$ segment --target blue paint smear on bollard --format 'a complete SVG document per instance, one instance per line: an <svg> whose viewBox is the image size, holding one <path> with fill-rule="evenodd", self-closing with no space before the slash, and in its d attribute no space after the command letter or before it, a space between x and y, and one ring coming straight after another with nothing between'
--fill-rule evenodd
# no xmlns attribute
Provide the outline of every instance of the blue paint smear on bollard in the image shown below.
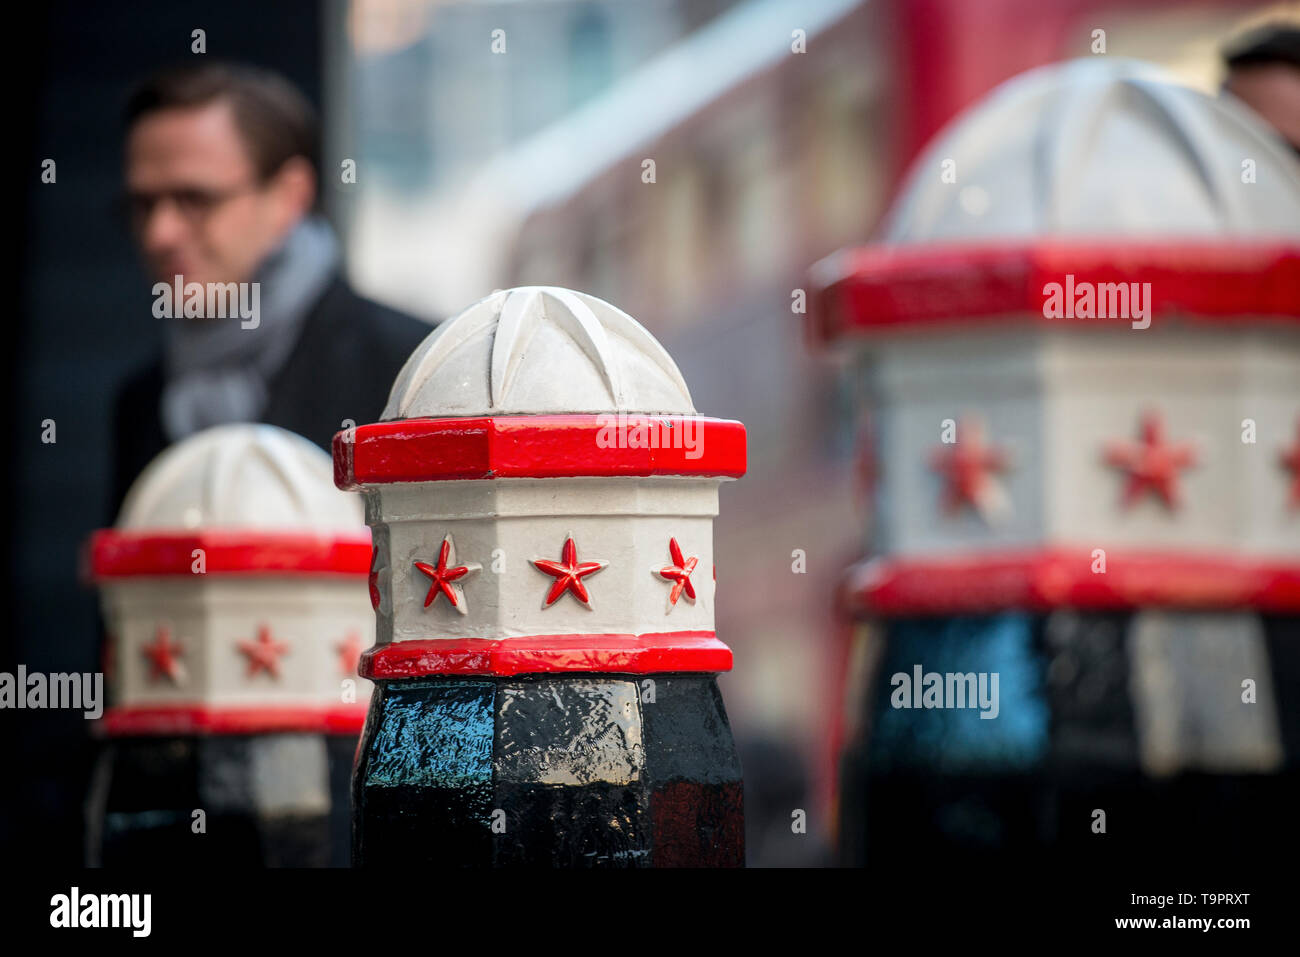
<svg viewBox="0 0 1300 957"><path fill-rule="evenodd" d="M875 692L869 761L879 769L893 767L955 773L1029 771L1040 765L1048 751L1050 714L1045 695L1045 663L1034 642L1033 616L1011 612L1003 615L891 622ZM918 663L925 673L998 674L998 717L981 718L981 707L913 708L894 707L892 676L900 672L911 678Z"/></svg>
<svg viewBox="0 0 1300 957"><path fill-rule="evenodd" d="M494 682L453 681L392 684L383 692L382 717L370 747L368 770L365 781L367 787L413 786L455 788L491 783L494 730Z"/></svg>

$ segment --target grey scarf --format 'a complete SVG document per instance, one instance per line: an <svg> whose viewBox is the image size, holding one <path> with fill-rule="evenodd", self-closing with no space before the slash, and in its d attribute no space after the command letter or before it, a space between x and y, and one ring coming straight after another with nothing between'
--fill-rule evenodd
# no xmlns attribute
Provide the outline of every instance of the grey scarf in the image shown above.
<svg viewBox="0 0 1300 957"><path fill-rule="evenodd" d="M265 412L270 381L288 359L310 310L334 276L339 262L338 244L329 225L322 217L310 217L297 224L280 247L267 258L252 280L259 285L259 321L255 328L243 328L240 318L164 319L164 384L160 410L164 431L173 442L210 426L233 422L255 421Z"/></svg>

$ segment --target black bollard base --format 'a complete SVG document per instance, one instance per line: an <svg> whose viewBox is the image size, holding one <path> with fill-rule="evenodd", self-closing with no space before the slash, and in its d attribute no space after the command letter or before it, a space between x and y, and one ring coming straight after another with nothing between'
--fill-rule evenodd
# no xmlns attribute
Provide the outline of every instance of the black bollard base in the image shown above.
<svg viewBox="0 0 1300 957"><path fill-rule="evenodd" d="M1152 860L1222 868L1277 840L1277 824L1300 799L1300 735L1289 721L1298 658L1292 650L1300 624L1294 617L1180 615L1169 632L1139 632L1135 612L1068 611L891 621L885 626L875 673L858 677L866 684L860 733L847 743L840 760L840 854L843 864L869 867L898 860L993 860L1032 867L1047 861L1085 868L1132 868ZM1000 693L995 718L980 718L981 702L963 709L937 697L920 708L905 682L919 665L925 672L999 675ZM1253 704L1243 702L1242 677L1252 677L1263 690ZM1143 751L1169 762L1163 773L1152 773Z"/></svg>
<svg viewBox="0 0 1300 957"><path fill-rule="evenodd" d="M354 861L362 866L598 867L744 866L743 792L740 766L722 699L713 674L600 675L441 678L377 682L354 776Z"/></svg>
<svg viewBox="0 0 1300 957"><path fill-rule="evenodd" d="M350 863L349 804L350 770L358 741L353 735L293 734L130 737L109 739L100 754L88 803L88 864L96 866L216 865L238 867L346 867Z"/></svg>

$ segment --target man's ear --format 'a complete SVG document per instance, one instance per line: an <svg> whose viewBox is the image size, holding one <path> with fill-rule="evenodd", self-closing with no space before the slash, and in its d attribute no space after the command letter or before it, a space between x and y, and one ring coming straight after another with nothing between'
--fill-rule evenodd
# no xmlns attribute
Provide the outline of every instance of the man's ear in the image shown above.
<svg viewBox="0 0 1300 957"><path fill-rule="evenodd" d="M310 162L302 157L292 157L284 163L272 178L273 187L281 205L286 225L295 223L310 213L316 198L317 183L315 173Z"/></svg>

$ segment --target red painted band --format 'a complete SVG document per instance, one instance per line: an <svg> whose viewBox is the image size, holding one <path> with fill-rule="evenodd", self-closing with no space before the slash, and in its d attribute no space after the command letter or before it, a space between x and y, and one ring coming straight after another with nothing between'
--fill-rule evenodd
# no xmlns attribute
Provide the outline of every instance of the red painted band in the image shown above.
<svg viewBox="0 0 1300 957"><path fill-rule="evenodd" d="M107 708L99 724L101 733L112 737L130 736L293 733L359 734L365 721L369 704L362 703L348 706L310 707L278 706L212 707L193 704L146 707L128 706Z"/></svg>
<svg viewBox="0 0 1300 957"><path fill-rule="evenodd" d="M195 550L202 549L205 574L368 575L371 558L371 542L368 533L360 532L355 538L327 537L297 533L285 534L229 530L209 530L171 534L150 532L136 533L102 529L92 535L88 545L88 570L91 581L138 576L194 576Z"/></svg>
<svg viewBox="0 0 1300 957"><path fill-rule="evenodd" d="M1300 318L1300 244L1291 243L1073 242L1055 240L995 245L922 244L911 246L870 246L838 252L814 266L815 301L810 316L809 335L822 341L909 324L929 324L1009 317L1049 322L1130 325L1122 318L1086 319L1044 317L1045 285L1073 278L1074 284L1150 282L1151 321L1176 314L1235 322L1260 316Z"/></svg>
<svg viewBox="0 0 1300 957"><path fill-rule="evenodd" d="M358 673L373 680L408 678L435 675L483 675L506 676L530 673L582 672L646 674L676 672L724 672L732 668L732 651L710 631L684 631L645 634L547 635L505 639L433 639L398 641L376 646L362 653Z"/></svg>
<svg viewBox="0 0 1300 957"><path fill-rule="evenodd" d="M410 419L364 425L335 434L333 445L336 486L347 491L374 484L469 479L677 475L734 478L744 474L746 463L746 430L741 422L695 416L584 414Z"/></svg>
<svg viewBox="0 0 1300 957"><path fill-rule="evenodd" d="M1105 573L1094 573L1093 546L952 558L908 560L885 559L865 562L850 569L842 596L850 611L859 615L894 617L983 613L1017 609L1043 611L1066 607L1097 610L1160 607L1195 609L1247 608L1271 612L1300 612L1300 560L1208 557L1178 553L1106 551Z"/></svg>

